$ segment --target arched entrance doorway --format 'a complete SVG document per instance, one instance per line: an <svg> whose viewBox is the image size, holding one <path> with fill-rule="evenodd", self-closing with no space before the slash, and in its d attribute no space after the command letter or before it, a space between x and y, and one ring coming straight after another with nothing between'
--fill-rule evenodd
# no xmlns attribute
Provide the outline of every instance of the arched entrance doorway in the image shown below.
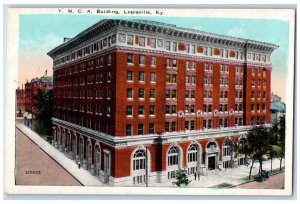
<svg viewBox="0 0 300 204"><path fill-rule="evenodd" d="M216 143L217 142L211 141L209 142L208 143L206 149L206 167L208 170L212 170L220 168L218 167L219 157L219 149Z"/></svg>

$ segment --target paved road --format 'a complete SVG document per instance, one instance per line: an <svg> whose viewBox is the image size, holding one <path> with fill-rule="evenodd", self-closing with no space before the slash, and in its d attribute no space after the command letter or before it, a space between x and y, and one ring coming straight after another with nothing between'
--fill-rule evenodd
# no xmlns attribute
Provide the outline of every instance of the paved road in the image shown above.
<svg viewBox="0 0 300 204"><path fill-rule="evenodd" d="M26 136L16 128L16 168L15 172L16 178L16 185L52 185L75 186L81 186L81 183L79 182L55 161L50 157L34 143Z"/></svg>
<svg viewBox="0 0 300 204"><path fill-rule="evenodd" d="M283 172L270 177L267 181L261 182L252 182L240 185L239 185L233 188L251 189L283 189L284 187L284 172Z"/></svg>

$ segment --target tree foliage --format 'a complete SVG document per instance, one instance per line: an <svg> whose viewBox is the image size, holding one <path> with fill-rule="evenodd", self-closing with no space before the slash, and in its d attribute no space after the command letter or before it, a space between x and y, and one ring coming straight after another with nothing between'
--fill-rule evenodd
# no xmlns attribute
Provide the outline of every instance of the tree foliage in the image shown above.
<svg viewBox="0 0 300 204"><path fill-rule="evenodd" d="M191 181L189 180L187 176L187 172L184 170L180 170L177 175L176 180L177 181L172 183L176 185L179 187L183 185L187 186Z"/></svg>
<svg viewBox="0 0 300 204"><path fill-rule="evenodd" d="M285 116L280 116L273 124L272 129L272 133L274 136L275 141L276 139L277 151L277 155L280 159L280 171L282 167L282 161L285 156L285 131L286 127L285 123Z"/></svg>
<svg viewBox="0 0 300 204"><path fill-rule="evenodd" d="M52 131L52 121L51 121L53 110L53 90L42 89L38 88L37 93L33 98L34 98L34 106L36 110L35 115L36 120L37 124L37 131L49 135L51 135Z"/></svg>

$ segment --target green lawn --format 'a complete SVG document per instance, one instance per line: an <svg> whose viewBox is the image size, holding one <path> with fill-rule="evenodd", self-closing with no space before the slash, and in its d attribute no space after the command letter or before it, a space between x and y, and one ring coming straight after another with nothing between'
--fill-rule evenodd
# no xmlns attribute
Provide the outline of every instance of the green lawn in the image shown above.
<svg viewBox="0 0 300 204"><path fill-rule="evenodd" d="M212 188L228 188L232 186L232 184L228 183L222 183L220 184L219 184L215 186L209 187Z"/></svg>

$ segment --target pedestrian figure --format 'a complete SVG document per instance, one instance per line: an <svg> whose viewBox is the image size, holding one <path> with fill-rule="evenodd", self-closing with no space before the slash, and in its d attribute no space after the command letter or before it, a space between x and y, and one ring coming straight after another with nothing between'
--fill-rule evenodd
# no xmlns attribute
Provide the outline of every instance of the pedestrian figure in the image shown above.
<svg viewBox="0 0 300 204"><path fill-rule="evenodd" d="M80 161L78 161L78 167L80 170Z"/></svg>
<svg viewBox="0 0 300 204"><path fill-rule="evenodd" d="M200 180L200 172L198 172L198 180Z"/></svg>
<svg viewBox="0 0 300 204"><path fill-rule="evenodd" d="M195 181L197 179L197 175L196 172L194 173Z"/></svg>

